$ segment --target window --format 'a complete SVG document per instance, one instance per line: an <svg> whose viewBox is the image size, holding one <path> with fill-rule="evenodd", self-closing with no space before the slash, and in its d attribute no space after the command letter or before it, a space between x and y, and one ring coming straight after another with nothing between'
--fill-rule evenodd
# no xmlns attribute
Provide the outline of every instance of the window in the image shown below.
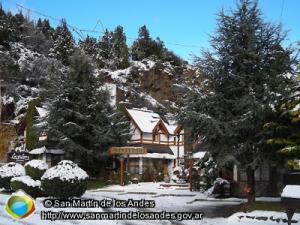
<svg viewBox="0 0 300 225"><path fill-rule="evenodd" d="M153 134L153 141L158 141L158 135L160 134Z"/></svg>

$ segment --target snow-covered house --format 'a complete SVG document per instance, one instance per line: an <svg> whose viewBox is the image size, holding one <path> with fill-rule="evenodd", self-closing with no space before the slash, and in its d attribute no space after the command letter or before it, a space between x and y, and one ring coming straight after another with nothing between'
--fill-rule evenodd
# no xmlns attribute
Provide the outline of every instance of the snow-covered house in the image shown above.
<svg viewBox="0 0 300 225"><path fill-rule="evenodd" d="M156 169L156 171L164 172L168 171L170 173L175 166L181 161L183 160L184 154L184 132L183 127L175 122L165 121L156 113L150 110L137 108L127 109L125 109L130 122L132 135L129 141L129 146L142 147L147 149L147 154L141 155L129 155L129 164L128 169L130 173L142 175L145 170L155 167L161 167Z"/></svg>

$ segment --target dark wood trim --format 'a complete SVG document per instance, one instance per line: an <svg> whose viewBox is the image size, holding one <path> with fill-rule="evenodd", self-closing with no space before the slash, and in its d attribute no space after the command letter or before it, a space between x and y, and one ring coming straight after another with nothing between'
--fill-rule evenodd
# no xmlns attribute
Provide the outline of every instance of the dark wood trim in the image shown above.
<svg viewBox="0 0 300 225"><path fill-rule="evenodd" d="M128 110L125 106L125 111L128 117L131 119L134 124L138 129L141 133L142 134L143 133L141 129L133 118L128 111Z"/></svg>
<svg viewBox="0 0 300 225"><path fill-rule="evenodd" d="M161 118L157 123L155 127L154 127L152 131L154 134L157 129L158 131L160 130L156 128L160 126L158 125L162 125L162 127L165 131L166 133L164 134L169 134L169 132L164 123L162 120Z"/></svg>

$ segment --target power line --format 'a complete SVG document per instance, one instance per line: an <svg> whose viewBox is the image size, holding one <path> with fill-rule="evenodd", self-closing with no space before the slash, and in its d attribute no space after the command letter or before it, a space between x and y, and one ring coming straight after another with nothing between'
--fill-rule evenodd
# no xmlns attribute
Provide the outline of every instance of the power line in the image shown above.
<svg viewBox="0 0 300 225"><path fill-rule="evenodd" d="M88 29L84 29L71 25L67 23L66 24L69 28L75 32L83 39L85 38L83 34L83 32L88 33L105 34L105 30L103 25L100 19L99 19L96 24L93 30ZM16 3L16 6L29 12L34 13L41 16L45 18L48 18L57 22L61 22L62 20L46 14L40 12L26 7ZM201 48L201 46L195 45L194 44L190 45L186 44L169 42L162 42L168 45L191 48ZM103 31L97 31L95 30L97 26L100 23L101 26ZM130 37L126 36L127 39L133 40L137 40L137 38L135 37Z"/></svg>

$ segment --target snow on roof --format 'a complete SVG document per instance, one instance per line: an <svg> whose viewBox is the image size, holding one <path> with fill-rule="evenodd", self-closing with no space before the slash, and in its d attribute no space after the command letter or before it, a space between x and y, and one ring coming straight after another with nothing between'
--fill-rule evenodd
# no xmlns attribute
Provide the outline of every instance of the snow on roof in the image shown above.
<svg viewBox="0 0 300 225"><path fill-rule="evenodd" d="M29 152L29 154L41 154L45 153L46 149L46 148L44 145L43 147L34 149Z"/></svg>
<svg viewBox="0 0 300 225"><path fill-rule="evenodd" d="M300 199L300 185L286 185L281 195L282 198L293 198Z"/></svg>
<svg viewBox="0 0 300 225"><path fill-rule="evenodd" d="M159 120L161 119L159 115L158 114L146 109L142 109L134 108L132 109L127 109L127 110L130 115L134 120L137 124L137 125L141 130L142 132L151 133L152 133L153 129L156 125Z"/></svg>
<svg viewBox="0 0 300 225"><path fill-rule="evenodd" d="M145 154L137 154L129 155L130 158L148 158L163 159L176 159L176 156L170 154L164 153L149 153Z"/></svg>
<svg viewBox="0 0 300 225"><path fill-rule="evenodd" d="M52 154L64 154L65 152L61 149L46 149L46 148L44 145L43 147L34 149L29 152L29 154L31 154L35 155L47 153Z"/></svg>
<svg viewBox="0 0 300 225"><path fill-rule="evenodd" d="M33 180L30 176L19 176L21 177L16 177L11 179L11 181L16 181L21 182L27 185L27 186L34 187L40 187L41 185L41 181L37 180Z"/></svg>
<svg viewBox="0 0 300 225"><path fill-rule="evenodd" d="M32 160L26 163L25 165L26 166L24 167L29 166L33 168L36 168L40 170L46 170L48 169L48 165L45 161L41 160L33 159L35 160Z"/></svg>
<svg viewBox="0 0 300 225"><path fill-rule="evenodd" d="M163 121L160 116L152 111L145 108L133 108L131 109L127 109L128 112L142 132L148 133L152 133L152 132L154 128L160 120L163 122L167 129L170 134L174 134L174 132L178 125L176 124L169 124Z"/></svg>
<svg viewBox="0 0 300 225"><path fill-rule="evenodd" d="M36 109L40 117L43 118L47 116L48 114L48 110L45 109L40 107L36 107Z"/></svg>
<svg viewBox="0 0 300 225"><path fill-rule="evenodd" d="M168 131L170 134L174 134L175 129L179 126L177 125L169 125L164 122L165 125L168 130Z"/></svg>
<svg viewBox="0 0 300 225"><path fill-rule="evenodd" d="M200 159L204 157L206 153L205 151L199 151L201 152L197 152L193 154L193 158L195 158Z"/></svg>

